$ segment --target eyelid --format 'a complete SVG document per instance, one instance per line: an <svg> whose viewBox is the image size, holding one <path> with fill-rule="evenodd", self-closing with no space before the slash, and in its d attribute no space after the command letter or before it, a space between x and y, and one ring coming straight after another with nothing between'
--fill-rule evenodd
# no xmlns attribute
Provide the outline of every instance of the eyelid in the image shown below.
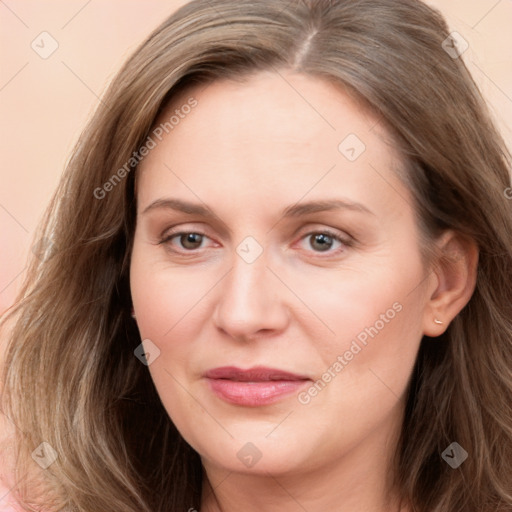
<svg viewBox="0 0 512 512"><path fill-rule="evenodd" d="M353 240L353 239L348 233L332 228L324 226L319 226L315 228L308 227L304 234L302 236L306 235L317 234L327 234L332 237L339 239L342 241L349 242Z"/></svg>
<svg viewBox="0 0 512 512"><path fill-rule="evenodd" d="M188 229L180 227L174 228L169 228L164 231L162 235L159 236L159 240L158 244L163 244L167 243L171 239L179 235L183 235L192 233L200 235L211 240L211 237L202 230L200 229ZM191 250L186 252L192 252Z"/></svg>
<svg viewBox="0 0 512 512"><path fill-rule="evenodd" d="M177 234L188 233L195 233L210 237L207 233L208 229L205 230L203 227L197 227L197 225L201 225L205 223L199 222L196 223L192 221L193 222L182 222L170 225L166 225L166 227L156 235L159 241Z"/></svg>

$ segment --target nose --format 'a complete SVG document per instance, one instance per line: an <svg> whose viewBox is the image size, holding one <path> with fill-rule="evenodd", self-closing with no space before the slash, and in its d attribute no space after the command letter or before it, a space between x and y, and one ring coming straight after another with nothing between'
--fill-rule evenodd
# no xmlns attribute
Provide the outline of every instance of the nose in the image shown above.
<svg viewBox="0 0 512 512"><path fill-rule="evenodd" d="M217 328L232 338L243 341L268 336L284 331L289 321L289 310L284 299L285 290L273 272L267 268L267 260L265 251L254 262L248 263L236 253L233 254L233 266L223 280L218 290L219 297L213 316L213 320Z"/></svg>

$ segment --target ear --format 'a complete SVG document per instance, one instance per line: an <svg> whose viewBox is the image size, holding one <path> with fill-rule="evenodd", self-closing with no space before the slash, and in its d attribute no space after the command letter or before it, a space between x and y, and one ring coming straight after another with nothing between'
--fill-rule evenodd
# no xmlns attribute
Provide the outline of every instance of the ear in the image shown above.
<svg viewBox="0 0 512 512"><path fill-rule="evenodd" d="M433 264L431 284L428 289L429 297L424 311L423 326L424 334L431 337L436 337L445 332L450 323L469 301L474 291L476 283L478 258L478 248L475 242L453 231L449 230L438 239L436 251L437 255Z"/></svg>

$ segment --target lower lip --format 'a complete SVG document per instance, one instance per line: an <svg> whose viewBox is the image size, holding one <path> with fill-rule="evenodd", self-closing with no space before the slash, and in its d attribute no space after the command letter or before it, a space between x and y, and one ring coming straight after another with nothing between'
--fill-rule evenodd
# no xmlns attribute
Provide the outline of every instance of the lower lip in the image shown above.
<svg viewBox="0 0 512 512"><path fill-rule="evenodd" d="M278 401L291 394L296 393L310 381L308 380L295 380L291 381L283 380L270 381L246 382L223 379L207 379L212 390L217 396L226 401L234 404L255 407L270 404Z"/></svg>

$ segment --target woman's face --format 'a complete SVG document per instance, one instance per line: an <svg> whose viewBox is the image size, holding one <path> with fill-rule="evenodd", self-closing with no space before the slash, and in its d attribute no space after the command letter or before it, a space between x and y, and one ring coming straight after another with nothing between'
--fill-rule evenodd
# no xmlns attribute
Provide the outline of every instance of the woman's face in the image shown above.
<svg viewBox="0 0 512 512"><path fill-rule="evenodd" d="M368 454L368 459L388 449L390 437L399 429L405 393L421 339L428 295L428 274L422 262L411 196L395 174L400 162L377 120L330 83L296 74L259 73L244 84L222 81L188 90L180 96L157 122L169 123L153 137L155 144L138 169L137 222L131 265L131 289L136 318L148 357L150 372L166 410L185 439L200 454L206 466L241 472L291 473L326 466L357 452Z"/></svg>

